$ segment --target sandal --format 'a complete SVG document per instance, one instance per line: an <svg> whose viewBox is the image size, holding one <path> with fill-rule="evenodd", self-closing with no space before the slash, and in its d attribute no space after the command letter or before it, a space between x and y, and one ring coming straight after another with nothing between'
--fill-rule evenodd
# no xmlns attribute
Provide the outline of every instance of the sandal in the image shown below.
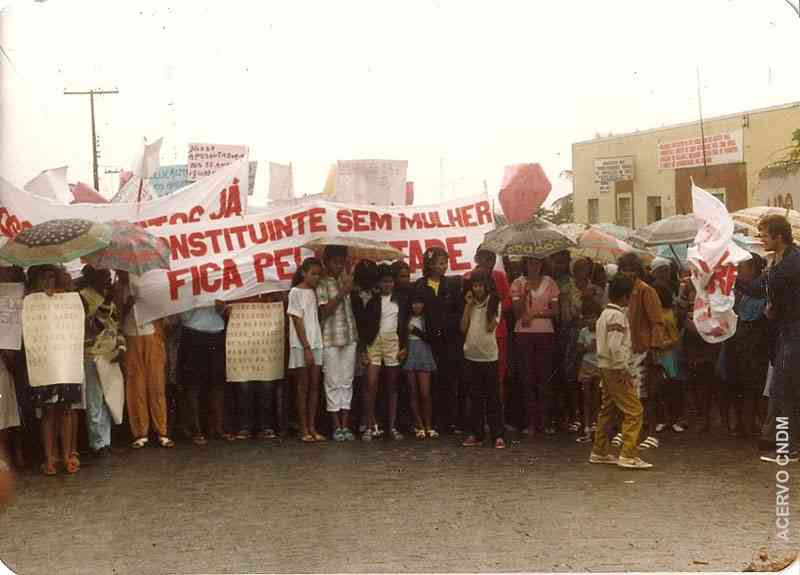
<svg viewBox="0 0 800 575"><path fill-rule="evenodd" d="M316 442L323 442L327 441L327 437L315 431L314 431L309 434L314 438L315 443Z"/></svg>
<svg viewBox="0 0 800 575"><path fill-rule="evenodd" d="M649 436L638 446L638 449L643 450L643 449L658 448L659 446L659 442L657 438Z"/></svg>
<svg viewBox="0 0 800 575"><path fill-rule="evenodd" d="M160 447L165 448L174 448L175 446L175 442L168 437L166 436L159 436L158 441Z"/></svg>
<svg viewBox="0 0 800 575"><path fill-rule="evenodd" d="M192 437L192 441L195 445L202 446L207 445L208 441L201 433L200 435L196 435Z"/></svg>
<svg viewBox="0 0 800 575"><path fill-rule="evenodd" d="M427 432L427 437L430 439L438 439L439 437L439 433L434 429L429 429Z"/></svg>
<svg viewBox="0 0 800 575"><path fill-rule="evenodd" d="M146 447L149 441L150 440L146 437L140 437L132 442L131 447L133 449L140 449Z"/></svg>
<svg viewBox="0 0 800 575"><path fill-rule="evenodd" d="M57 470L53 462L45 462L41 464L40 470L42 474L46 476L54 476L57 474Z"/></svg>
<svg viewBox="0 0 800 575"><path fill-rule="evenodd" d="M75 458L69 457L64 465L64 469L67 474L73 474L77 472L80 468L79 462L76 462Z"/></svg>
<svg viewBox="0 0 800 575"><path fill-rule="evenodd" d="M277 436L274 430L270 429L260 431L260 432L256 434L256 438L259 439L266 440L275 439Z"/></svg>
<svg viewBox="0 0 800 575"><path fill-rule="evenodd" d="M317 442L312 434L305 434L300 437L300 441L304 443L312 443Z"/></svg>

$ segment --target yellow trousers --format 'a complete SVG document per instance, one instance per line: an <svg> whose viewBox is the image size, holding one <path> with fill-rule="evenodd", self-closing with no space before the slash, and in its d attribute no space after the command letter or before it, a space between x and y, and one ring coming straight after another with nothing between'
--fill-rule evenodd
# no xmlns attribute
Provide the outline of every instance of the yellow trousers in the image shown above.
<svg viewBox="0 0 800 575"><path fill-rule="evenodd" d="M134 438L148 437L150 421L158 436L167 436L167 412L165 394L165 366L166 358L164 336L158 332L152 335L136 336L127 336L127 349L124 356L124 364L126 380L126 400L128 411L129 424Z"/></svg>

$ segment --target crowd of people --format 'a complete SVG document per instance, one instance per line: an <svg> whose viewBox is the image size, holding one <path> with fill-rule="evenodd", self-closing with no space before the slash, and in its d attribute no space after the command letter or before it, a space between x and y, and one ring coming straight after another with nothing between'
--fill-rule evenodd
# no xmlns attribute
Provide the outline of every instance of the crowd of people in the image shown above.
<svg viewBox="0 0 800 575"><path fill-rule="evenodd" d="M787 221L774 215L762 223L766 246L779 253L767 274L765 260L757 255L740 265L736 289L737 332L723 344L707 344L699 335L691 317L696 292L685 268L675 260L624 253L614 265L573 258L568 251L513 260L480 248L475 255L475 268L463 277L448 275L448 252L434 246L424 253L422 277L413 282L407 263L382 264L360 259L352 268L346 247L329 245L319 258L307 258L298 269L290 290L199 308L146 324L138 324L134 315L135 293L128 274L87 268L75 283L61 266L0 267L0 282L25 282L25 294L78 291L85 307L85 381L30 387L24 351L3 350L0 370L0 454L21 468L39 461L43 475L79 472L82 457L104 458L111 454L113 420L104 393L98 358L121 365L125 380L125 423L114 430L115 442L126 435L132 450L153 444L171 449L177 436L203 446L210 440L272 440L296 434L302 443L392 440L436 440L442 434L460 435L462 446L505 448L507 434L538 435L573 434L576 443L593 444L590 461L643 469L650 466L640 455L661 445L668 435L693 431L708 433L715 424L734 437L774 439L774 415L795 409L791 372L791 320L799 290L796 255ZM226 327L232 307L243 302L283 302L286 311L285 356L286 377L278 381L226 382ZM771 372L784 374L779 393L770 393ZM608 453L611 445L621 448L619 458Z"/></svg>

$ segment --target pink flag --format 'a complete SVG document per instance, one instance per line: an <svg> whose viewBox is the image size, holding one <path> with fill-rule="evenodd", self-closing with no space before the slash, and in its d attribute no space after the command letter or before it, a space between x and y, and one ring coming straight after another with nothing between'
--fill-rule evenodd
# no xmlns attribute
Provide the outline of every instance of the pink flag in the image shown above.
<svg viewBox="0 0 800 575"><path fill-rule="evenodd" d="M79 183L69 185L72 193L75 201L69 202L73 204L78 203L109 203L107 199L102 196L102 195L89 185L83 182L77 182Z"/></svg>
<svg viewBox="0 0 800 575"><path fill-rule="evenodd" d="M503 181L499 195L499 200L504 213L509 223L517 223L526 221L532 217L544 202L551 190L551 184L539 163L506 165Z"/></svg>

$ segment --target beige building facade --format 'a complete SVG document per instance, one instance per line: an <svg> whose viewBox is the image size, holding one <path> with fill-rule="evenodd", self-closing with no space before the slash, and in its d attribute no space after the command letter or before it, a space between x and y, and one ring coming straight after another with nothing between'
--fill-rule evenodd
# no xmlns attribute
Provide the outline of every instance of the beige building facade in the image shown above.
<svg viewBox="0 0 800 575"><path fill-rule="evenodd" d="M781 159L792 142L792 132L800 127L800 101L789 104L703 120L705 163L699 121L616 136L611 136L573 144L572 155L575 222L582 223L607 222L637 228L670 215L691 212L691 180L722 200L731 211L765 203L760 192L761 178L770 164Z"/></svg>

